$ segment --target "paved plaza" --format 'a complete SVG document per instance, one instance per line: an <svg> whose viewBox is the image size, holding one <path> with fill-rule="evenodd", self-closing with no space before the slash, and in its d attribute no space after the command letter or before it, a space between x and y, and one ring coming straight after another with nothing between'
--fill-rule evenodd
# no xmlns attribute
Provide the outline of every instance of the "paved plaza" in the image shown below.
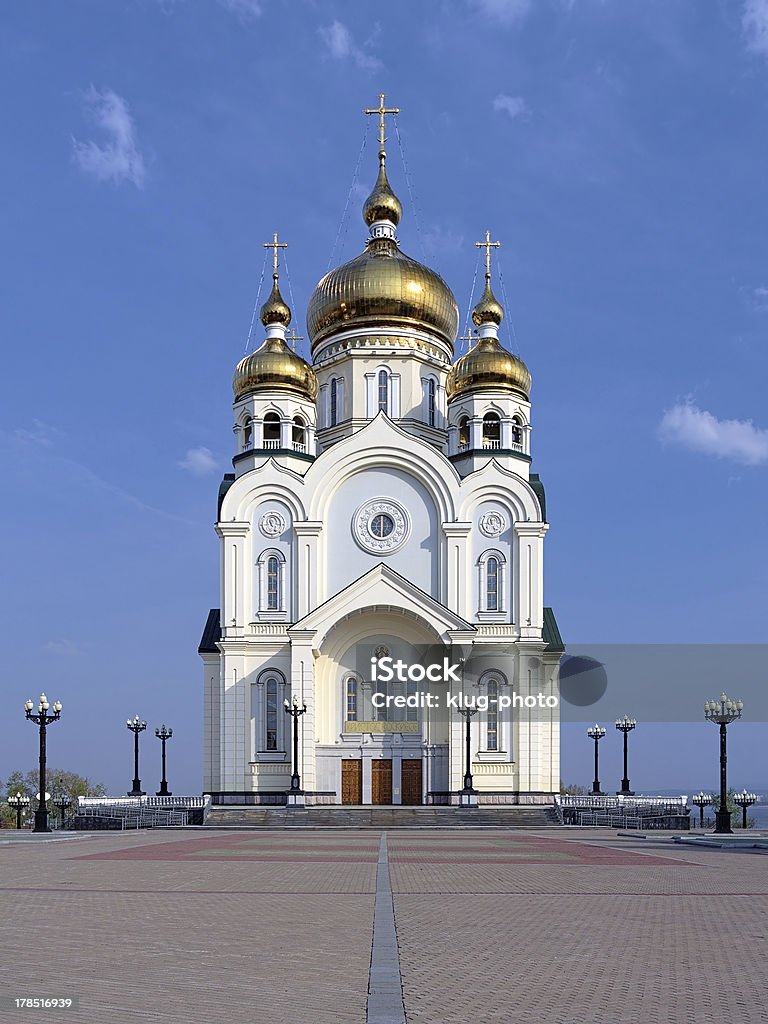
<svg viewBox="0 0 768 1024"><path fill-rule="evenodd" d="M189 830L96 834L49 840L0 834L0 896L1 904L0 1020L103 1024L146 1021L243 1024L579 1024L768 1022L763 996L768 938L768 860L765 853L676 846L663 835L645 838L588 830L351 830L245 831ZM66 1010L12 1009L8 998L77 996L77 1007Z"/></svg>

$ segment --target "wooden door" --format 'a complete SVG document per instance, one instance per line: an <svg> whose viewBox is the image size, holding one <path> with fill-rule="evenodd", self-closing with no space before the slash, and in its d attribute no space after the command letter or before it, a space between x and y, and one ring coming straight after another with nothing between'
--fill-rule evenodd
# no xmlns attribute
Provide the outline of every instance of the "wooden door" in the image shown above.
<svg viewBox="0 0 768 1024"><path fill-rule="evenodd" d="M414 758L401 760L401 800L403 805L418 805L422 803L422 760Z"/></svg>
<svg viewBox="0 0 768 1024"><path fill-rule="evenodd" d="M392 804L392 759L381 759L371 761L372 771L372 804Z"/></svg>
<svg viewBox="0 0 768 1024"><path fill-rule="evenodd" d="M346 759L342 761L342 777L341 784L343 804L362 804L362 760L358 760Z"/></svg>

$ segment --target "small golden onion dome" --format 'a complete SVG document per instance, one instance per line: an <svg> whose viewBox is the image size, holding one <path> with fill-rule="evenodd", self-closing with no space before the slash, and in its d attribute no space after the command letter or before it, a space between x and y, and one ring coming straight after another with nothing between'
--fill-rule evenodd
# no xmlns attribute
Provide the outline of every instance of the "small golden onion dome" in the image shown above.
<svg viewBox="0 0 768 1024"><path fill-rule="evenodd" d="M364 204L362 214L366 225L370 227L375 221L389 221L397 227L402 215L402 205L389 184L385 164L386 158L383 150L379 155L379 170L377 180L371 193Z"/></svg>
<svg viewBox="0 0 768 1024"><path fill-rule="evenodd" d="M273 390L290 392L313 401L316 397L318 388L316 375L311 367L280 338L268 338L259 349L242 359L236 368L233 380L233 387L236 401L246 395L259 390Z"/></svg>
<svg viewBox="0 0 768 1024"><path fill-rule="evenodd" d="M472 311L472 319L475 325L479 327L486 324L491 324L500 325L504 316L504 312L503 308L494 295L491 288L489 275L486 275L485 289L480 299Z"/></svg>
<svg viewBox="0 0 768 1024"><path fill-rule="evenodd" d="M457 360L450 370L446 384L447 398L451 400L470 392L488 390L512 392L528 400L531 386L531 375L523 361L503 348L496 338L488 337L479 339L468 353Z"/></svg>
<svg viewBox="0 0 768 1024"><path fill-rule="evenodd" d="M313 352L327 336L353 327L402 326L425 330L435 334L452 348L458 330L459 316L456 300L450 288L436 272L412 259L402 252L393 238L373 238L362 254L325 275L318 284L308 305L307 324Z"/></svg>
<svg viewBox="0 0 768 1024"><path fill-rule="evenodd" d="M263 325L267 326L271 324L280 324L286 327L290 324L292 316L290 308L283 299L280 293L278 283L278 275L276 271L273 275L273 289L268 299L262 306L260 312L260 318Z"/></svg>

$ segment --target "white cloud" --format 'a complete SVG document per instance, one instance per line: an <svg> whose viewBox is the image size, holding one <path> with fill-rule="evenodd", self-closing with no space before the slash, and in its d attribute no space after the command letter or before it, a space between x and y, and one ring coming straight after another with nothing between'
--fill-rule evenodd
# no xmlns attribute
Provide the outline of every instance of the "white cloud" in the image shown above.
<svg viewBox="0 0 768 1024"><path fill-rule="evenodd" d="M768 461L768 429L757 428L751 420L720 420L708 411L700 409L690 401L685 403L679 403L665 413L659 425L658 434L662 441L678 445L699 452L733 460L748 465L756 465Z"/></svg>
<svg viewBox="0 0 768 1024"><path fill-rule="evenodd" d="M747 42L748 48L754 52L768 56L768 0L745 0L742 15L742 26Z"/></svg>
<svg viewBox="0 0 768 1024"><path fill-rule="evenodd" d="M221 6L244 21L253 18L259 17L262 12L262 5L260 0L218 0Z"/></svg>
<svg viewBox="0 0 768 1024"><path fill-rule="evenodd" d="M73 642L67 639L58 639L48 641L45 645L45 652L58 656L79 656L82 652L80 648Z"/></svg>
<svg viewBox="0 0 768 1024"><path fill-rule="evenodd" d="M112 181L117 184L123 181L132 182L138 189L143 187L145 176L144 160L137 144L135 125L125 100L111 90L98 91L92 86L86 95L86 101L90 115L108 137L103 146L93 141L81 142L73 138L73 157L79 166L100 181Z"/></svg>
<svg viewBox="0 0 768 1024"><path fill-rule="evenodd" d="M512 120L528 111L526 102L523 98L518 96L514 97L503 93L496 96L493 101L493 109L498 112L501 111L507 113Z"/></svg>
<svg viewBox="0 0 768 1024"><path fill-rule="evenodd" d="M501 23L510 25L525 18L531 7L531 0L472 0L473 6L490 19Z"/></svg>
<svg viewBox="0 0 768 1024"><path fill-rule="evenodd" d="M440 225L436 225L424 232L424 247L428 257L438 257L450 253L454 254L462 251L464 244L464 236Z"/></svg>
<svg viewBox="0 0 768 1024"><path fill-rule="evenodd" d="M211 451L206 447L190 448L183 459L178 462L179 467L199 476L207 475L217 469L217 463Z"/></svg>
<svg viewBox="0 0 768 1024"><path fill-rule="evenodd" d="M61 436L61 432L47 424L37 419L33 419L31 428L17 428L14 432L15 437L24 442L31 443L44 447L51 447L55 442L56 438Z"/></svg>
<svg viewBox="0 0 768 1024"><path fill-rule="evenodd" d="M321 27L318 31L330 54L336 60L352 60L361 70L378 70L382 65L381 61L365 52L364 50L357 46L348 28L338 20L334 20L330 26Z"/></svg>

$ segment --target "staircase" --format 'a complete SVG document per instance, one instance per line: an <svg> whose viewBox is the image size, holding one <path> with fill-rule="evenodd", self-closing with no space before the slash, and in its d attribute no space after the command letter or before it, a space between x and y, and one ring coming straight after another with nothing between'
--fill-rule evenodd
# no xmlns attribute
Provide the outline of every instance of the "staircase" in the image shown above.
<svg viewBox="0 0 768 1024"><path fill-rule="evenodd" d="M208 811L205 821L206 827L283 829L281 828L335 828L366 829L420 828L517 827L541 828L558 824L554 808L546 805L505 805L468 808L440 806L317 806L299 810L278 806L214 806Z"/></svg>

